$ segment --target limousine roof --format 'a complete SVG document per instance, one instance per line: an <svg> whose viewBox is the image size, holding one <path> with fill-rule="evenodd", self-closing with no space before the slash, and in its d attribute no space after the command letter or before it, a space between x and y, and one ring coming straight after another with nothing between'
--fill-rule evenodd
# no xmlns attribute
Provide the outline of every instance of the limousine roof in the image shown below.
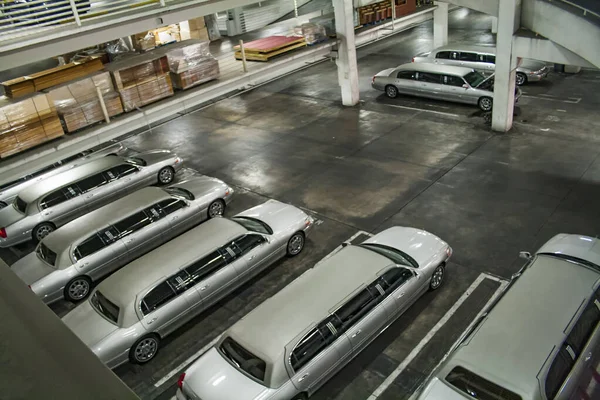
<svg viewBox="0 0 600 400"><path fill-rule="evenodd" d="M472 68L461 67L457 66L445 65L430 63L406 63L408 64L403 64L396 68L396 71L413 71L434 73L455 75L460 76L464 76L471 72L474 72Z"/></svg>
<svg viewBox="0 0 600 400"><path fill-rule="evenodd" d="M501 299L470 339L453 354L441 373L445 376L454 366L460 365L526 398L534 398L540 389L537 377L550 354L565 338L565 331L585 299L593 293L593 287L600 277L599 273L580 265L547 255L540 255Z"/></svg>
<svg viewBox="0 0 600 400"><path fill-rule="evenodd" d="M98 287L100 292L108 299L125 310L122 326L128 326L137 321L134 306L137 296L147 288L160 280L173 275L183 267L215 250L229 241L247 232L240 224L225 218L214 218L177 237L130 263L100 283Z"/></svg>
<svg viewBox="0 0 600 400"><path fill-rule="evenodd" d="M448 45L437 48L431 52L449 51L466 52L470 52L487 54L496 55L496 48L493 46L483 46L471 45L455 44L453 45Z"/></svg>
<svg viewBox="0 0 600 400"><path fill-rule="evenodd" d="M85 239L95 232L99 229L121 220L138 210L149 206L159 201L171 197L163 189L156 187L147 187L136 191L126 196L74 220L68 223L43 239L44 244L52 250L58 253L68 250L72 243Z"/></svg>
<svg viewBox="0 0 600 400"><path fill-rule="evenodd" d="M273 371L284 370L284 348L295 339L299 340L301 335L332 312L359 289L372 282L381 271L392 264L389 259L369 250L356 246L347 246L329 258L319 263L299 277L279 292L264 302L231 327L222 337L230 336L248 349L273 365ZM275 371L272 376L279 374Z"/></svg>
<svg viewBox="0 0 600 400"><path fill-rule="evenodd" d="M109 155L104 157L94 160L48 178L38 183L32 185L20 192L18 196L28 204L53 191L58 188L62 187L93 174L123 163L123 158L115 155Z"/></svg>

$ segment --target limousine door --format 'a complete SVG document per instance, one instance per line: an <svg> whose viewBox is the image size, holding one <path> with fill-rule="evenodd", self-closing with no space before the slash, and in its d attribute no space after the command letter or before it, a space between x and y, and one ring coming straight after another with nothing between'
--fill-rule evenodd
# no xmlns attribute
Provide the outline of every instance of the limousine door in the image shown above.
<svg viewBox="0 0 600 400"><path fill-rule="evenodd" d="M86 211L84 200L80 195L79 190L76 186L69 186L52 194L52 196L61 197L54 205L47 196L46 200L46 204L51 205L41 211L42 216L45 221L51 221L58 227L79 217L85 214L87 210Z"/></svg>
<svg viewBox="0 0 600 400"><path fill-rule="evenodd" d="M222 268L218 268L214 270L208 275L202 278L195 286L202 299L202 308L205 309L219 300L235 288L239 278L238 275L238 270L245 268L245 260L242 258L233 259L232 257L225 257L227 263Z"/></svg>
<svg viewBox="0 0 600 400"><path fill-rule="evenodd" d="M127 249L127 260L130 261L135 259L163 243L165 237L164 233L169 229L169 223L167 219L154 216L151 211L145 210L136 213L114 224L114 226L118 229Z"/></svg>

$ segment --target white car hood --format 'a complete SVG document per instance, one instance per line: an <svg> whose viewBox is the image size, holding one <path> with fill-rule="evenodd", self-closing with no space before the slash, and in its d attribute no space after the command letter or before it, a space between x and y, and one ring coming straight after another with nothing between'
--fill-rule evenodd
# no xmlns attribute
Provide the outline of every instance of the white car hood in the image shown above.
<svg viewBox="0 0 600 400"><path fill-rule="evenodd" d="M447 247L447 243L436 236L426 231L407 227L392 227L372 237L364 242L385 245L400 250L406 253L414 259L421 266L425 265L431 258L439 252Z"/></svg>
<svg viewBox="0 0 600 400"><path fill-rule="evenodd" d="M195 398L206 400L250 400L254 399L267 389L267 388L252 380L236 369L213 347L192 365L186 372L183 384L183 392L188 394Z"/></svg>
<svg viewBox="0 0 600 400"><path fill-rule="evenodd" d="M48 265L38 258L37 254L34 251L16 262L11 266L11 270L27 285L32 285L39 280L55 271L55 269Z"/></svg>
<svg viewBox="0 0 600 400"><path fill-rule="evenodd" d="M107 321L93 309L88 300L78 306L61 319L62 321L91 349L107 336L118 329L118 327Z"/></svg>
<svg viewBox="0 0 600 400"><path fill-rule="evenodd" d="M419 397L418 400L464 400L470 397L461 395L457 392L442 382L435 376L429 383L425 389Z"/></svg>
<svg viewBox="0 0 600 400"><path fill-rule="evenodd" d="M291 205L274 200L268 200L268 201L236 215L254 218L262 221L268 224L273 230L275 235L285 231L299 224L303 226L303 222L308 219L308 215L301 210Z"/></svg>

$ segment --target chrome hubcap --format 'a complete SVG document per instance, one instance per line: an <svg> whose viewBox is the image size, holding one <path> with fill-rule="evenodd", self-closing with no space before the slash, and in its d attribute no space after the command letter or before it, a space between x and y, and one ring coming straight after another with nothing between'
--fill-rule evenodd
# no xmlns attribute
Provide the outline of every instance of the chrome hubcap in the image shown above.
<svg viewBox="0 0 600 400"><path fill-rule="evenodd" d="M492 106L491 104L491 100L487 99L483 99L481 102L482 108L486 111L490 110Z"/></svg>
<svg viewBox="0 0 600 400"><path fill-rule="evenodd" d="M144 362L150 360L155 354L157 350L157 341L152 338L146 338L141 341L137 346L135 350L135 356L137 361Z"/></svg>
<svg viewBox="0 0 600 400"><path fill-rule="evenodd" d="M75 281L70 285L68 290L69 294L72 299L79 300L85 297L89 291L89 285L88 280L80 279Z"/></svg>
<svg viewBox="0 0 600 400"><path fill-rule="evenodd" d="M522 75L518 74L517 75L516 77L517 85L521 85L524 84L525 79Z"/></svg>
<svg viewBox="0 0 600 400"><path fill-rule="evenodd" d="M289 253L293 255L297 254L302 250L304 241L302 235L298 234L291 238L288 247Z"/></svg>
<svg viewBox="0 0 600 400"><path fill-rule="evenodd" d="M36 238L39 240L43 239L45 237L54 230L51 227L47 225L42 225L44 226L39 227L36 232Z"/></svg>
<svg viewBox="0 0 600 400"><path fill-rule="evenodd" d="M162 170L160 173L160 179L162 183L169 183L172 179L173 175L171 170L167 168L167 169Z"/></svg>
<svg viewBox="0 0 600 400"><path fill-rule="evenodd" d="M442 267L438 267L434 273L432 277L432 287L436 288L440 286L442 282L443 278L443 274L444 272Z"/></svg>
<svg viewBox="0 0 600 400"><path fill-rule="evenodd" d="M394 97L396 96L397 90L393 87L388 87L387 89L387 93L389 97Z"/></svg>
<svg viewBox="0 0 600 400"><path fill-rule="evenodd" d="M223 203L219 201L215 201L210 205L209 210L209 216L212 217L223 215L224 209Z"/></svg>

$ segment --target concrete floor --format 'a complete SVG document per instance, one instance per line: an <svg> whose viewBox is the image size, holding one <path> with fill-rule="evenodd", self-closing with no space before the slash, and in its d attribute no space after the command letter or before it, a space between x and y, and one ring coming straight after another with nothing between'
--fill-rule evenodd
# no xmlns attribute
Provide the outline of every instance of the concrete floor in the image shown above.
<svg viewBox="0 0 600 400"><path fill-rule="evenodd" d="M370 88L371 76L380 70L409 61L414 54L432 48L432 24L428 23L358 50L362 104L353 108L341 108L334 64L326 62L154 128L149 132L126 139L126 144L136 150L168 148L184 157L187 167L224 180L236 188L237 196L226 214L231 215L272 197L304 208L320 220L301 255L276 264L247 285L164 340L160 354L147 366L124 365L114 372L144 399L168 398L174 394L178 372L161 386L156 383L200 350L225 329L359 231L375 233L396 224L423 228L445 239L455 250L444 287L421 298L411 309L316 394L315 399L366 400L400 364L403 369L378 399L408 399L499 287L523 263L517 258L519 250L534 250L556 233L567 232L597 236L600 232L600 158L599 71L584 71L576 76L552 74L546 82L525 87L511 134L493 134L474 107L403 97L391 101ZM459 9L450 15L450 38L451 42L493 43L489 17ZM9 264L32 247L24 246L0 254ZM59 305L55 309L60 316L70 307ZM478 286L471 286L484 273L485 277ZM474 288L468 297L463 296L469 287ZM439 326L445 314L448 322Z"/></svg>

